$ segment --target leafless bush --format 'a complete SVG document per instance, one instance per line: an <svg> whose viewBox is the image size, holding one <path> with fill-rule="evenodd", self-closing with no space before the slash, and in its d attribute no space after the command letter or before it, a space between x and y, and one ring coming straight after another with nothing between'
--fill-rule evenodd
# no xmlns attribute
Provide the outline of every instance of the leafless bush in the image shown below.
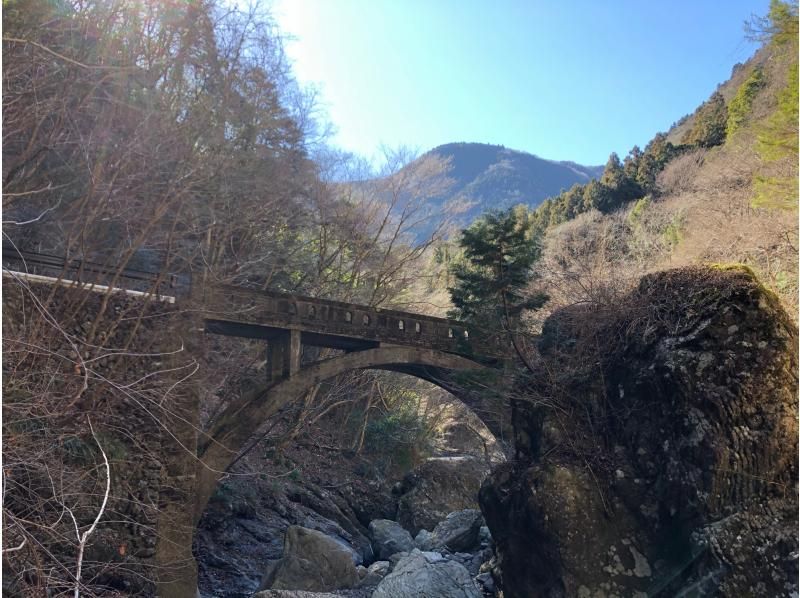
<svg viewBox="0 0 800 598"><path fill-rule="evenodd" d="M161 446L167 414L175 409L181 393L175 385L194 368L192 361L178 358L180 346L171 355L163 350L170 344L150 325L144 327L147 333L131 343L130 334L138 319L125 309L137 304L156 323L170 318L162 306L116 295L102 323L104 346L86 341L94 314L103 302L98 293L87 299L85 291L60 288L50 308L44 305L52 290L43 284L31 286L22 279L4 277L3 342L3 460L4 583L24 595L36 596L56 592L87 596L116 590L145 593L152 591L153 572L148 560L158 539L156 525L159 509ZM81 304L80 320L64 317ZM111 328L117 313L128 312L128 316Z"/></svg>
<svg viewBox="0 0 800 598"><path fill-rule="evenodd" d="M686 152L670 161L659 174L656 181L656 187L660 195L672 195L692 191L696 181L697 175L703 163L707 150L700 148Z"/></svg>

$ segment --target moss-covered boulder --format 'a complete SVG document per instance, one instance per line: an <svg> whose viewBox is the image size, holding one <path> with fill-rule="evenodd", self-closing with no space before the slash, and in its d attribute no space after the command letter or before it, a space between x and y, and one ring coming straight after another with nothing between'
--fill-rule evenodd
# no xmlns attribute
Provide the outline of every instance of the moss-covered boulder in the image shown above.
<svg viewBox="0 0 800 598"><path fill-rule="evenodd" d="M497 469L481 488L480 503L497 546L505 596L675 595L690 587L721 596L788 595L797 588L797 328L774 296L744 267L695 267L646 276L637 289L613 305L572 308L555 313L546 324L540 343L540 370L519 383L523 391L513 410L518 460Z"/></svg>

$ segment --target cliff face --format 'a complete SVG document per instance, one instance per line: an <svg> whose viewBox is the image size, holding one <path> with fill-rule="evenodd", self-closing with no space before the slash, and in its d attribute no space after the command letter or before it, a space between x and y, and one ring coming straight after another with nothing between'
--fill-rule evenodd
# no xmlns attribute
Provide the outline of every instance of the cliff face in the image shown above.
<svg viewBox="0 0 800 598"><path fill-rule="evenodd" d="M797 583L797 330L778 302L745 268L688 268L646 276L637 289L611 308L561 310L548 320L540 344L542 359L537 374L522 382L522 397L515 406L516 462L497 468L481 489L480 502L497 545L506 596L675 595L689 588L730 596L753 595L788 595Z"/></svg>

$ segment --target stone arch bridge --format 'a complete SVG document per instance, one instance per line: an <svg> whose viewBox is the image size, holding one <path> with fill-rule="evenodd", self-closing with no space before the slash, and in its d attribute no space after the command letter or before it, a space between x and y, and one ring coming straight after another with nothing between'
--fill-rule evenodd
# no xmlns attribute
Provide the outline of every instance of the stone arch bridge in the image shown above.
<svg viewBox="0 0 800 598"><path fill-rule="evenodd" d="M424 315L281 293L251 290L232 286L205 287L193 295L193 302L204 307L206 333L265 340L267 347L267 376L263 383L231 404L217 417L198 444L197 456L201 462L197 477L197 509L194 517L198 520L220 477L262 423L286 404L300 397L314 386L345 372L358 369L380 369L394 371L421 378L450 392L475 411L493 433L502 439L510 428L507 414L489 405L481 394L469 391L470 381L480 377L485 381L487 369L503 366L503 347L498 339L477 338L461 323ZM301 363L302 346L320 347L338 350L337 356L306 364Z"/></svg>
<svg viewBox="0 0 800 598"><path fill-rule="evenodd" d="M199 404L192 405L172 423L176 443L171 455L166 455L161 485L170 489L159 502L158 541L155 558L158 569L158 594L167 597L196 597L197 572L192 553L193 532L221 476L263 422L290 401L297 399L313 386L348 371L359 369L381 369L399 372L429 381L452 393L475 411L497 437L509 437L510 415L487 401L484 394L468 390L477 378L485 386L491 379L490 370L502 367L509 352L499 339L472 334L460 323L424 315L289 294L253 290L235 286L181 285L178 277L133 270L120 270L103 264L21 251L3 246L4 276L25 277L38 283L81 287L90 292L112 293L118 292L185 305L202 316L204 333L265 340L267 352L267 374L264 380L227 407L200 437L198 433ZM311 363L301 362L302 346L336 349L336 356Z"/></svg>

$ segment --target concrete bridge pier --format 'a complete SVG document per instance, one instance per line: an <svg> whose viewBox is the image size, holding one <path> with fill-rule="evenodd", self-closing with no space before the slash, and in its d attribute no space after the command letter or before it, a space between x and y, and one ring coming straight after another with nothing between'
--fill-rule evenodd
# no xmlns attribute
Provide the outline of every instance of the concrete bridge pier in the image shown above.
<svg viewBox="0 0 800 598"><path fill-rule="evenodd" d="M300 370L301 346L301 332L295 329L285 330L268 340L267 351L267 367L269 375L269 381L277 381L288 378L294 375Z"/></svg>

